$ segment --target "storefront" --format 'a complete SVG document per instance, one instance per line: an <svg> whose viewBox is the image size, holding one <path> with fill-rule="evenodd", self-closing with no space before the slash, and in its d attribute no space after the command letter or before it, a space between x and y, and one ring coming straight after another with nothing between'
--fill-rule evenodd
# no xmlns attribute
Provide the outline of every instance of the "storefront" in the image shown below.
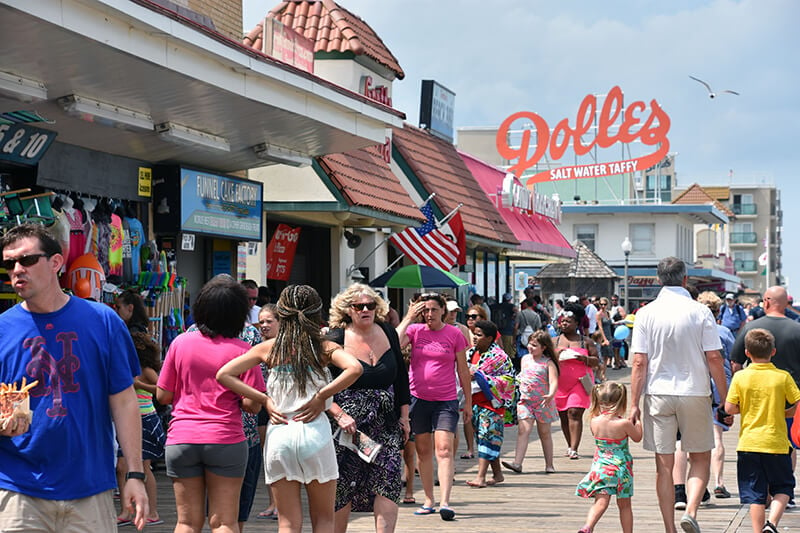
<svg viewBox="0 0 800 533"><path fill-rule="evenodd" d="M495 294L498 280L503 280L502 291L521 294L532 279L532 275L544 264L568 260L575 257L575 252L557 227L560 217L560 205L557 201L529 190L521 185L513 176L466 153L459 152L460 156L488 199L493 204L520 244L504 249L503 261L499 261L497 255L489 253L475 254L476 284L479 288L485 279L486 294Z"/></svg>
<svg viewBox="0 0 800 533"><path fill-rule="evenodd" d="M209 27L144 0L95 0L59 4L56 10L47 0L9 0L0 4L0 46L4 50L0 76L0 132L4 149L0 158L0 180L5 190L28 189L23 195L41 195L52 203L81 200L86 208L81 216L86 221L97 205L108 218L137 219L142 226L140 276L121 272L118 286L133 284L149 294L164 294L179 286L193 294L212 275L223 272L239 275L249 266L248 251L264 239L263 198L268 185L243 179L245 169L278 164L303 165L320 155L352 150L384 142L386 128L401 121L402 113L315 76L310 70L287 64L222 36ZM164 316L171 310L162 302L151 301L154 313ZM102 265L104 279L117 281L115 269ZM184 301L177 294L168 307L181 310ZM109 232L118 234L116 221Z"/></svg>

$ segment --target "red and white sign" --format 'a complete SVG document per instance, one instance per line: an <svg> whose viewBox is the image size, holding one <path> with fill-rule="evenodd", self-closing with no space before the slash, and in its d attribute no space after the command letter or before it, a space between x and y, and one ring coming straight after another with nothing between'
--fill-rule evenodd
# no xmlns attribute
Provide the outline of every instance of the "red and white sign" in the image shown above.
<svg viewBox="0 0 800 533"><path fill-rule="evenodd" d="M389 88L385 85L373 86L374 82L372 76L362 76L360 86L361 94L370 99L390 107L392 106L392 100L389 94Z"/></svg>
<svg viewBox="0 0 800 533"><path fill-rule="evenodd" d="M279 224L267 248L266 269L266 277L273 280L288 281L291 272L301 228L293 228L284 224Z"/></svg>
<svg viewBox="0 0 800 533"><path fill-rule="evenodd" d="M669 141L667 137L671 122L667 114L654 99L650 101L650 115L644 116L647 106L643 101L635 101L624 108L622 91L617 85L608 92L598 116L597 96L587 95L583 100L578 110L574 126L565 118L558 122L551 132L549 124L538 114L525 111L514 113L503 121L496 136L496 144L499 154L505 159L518 161L508 169L519 178L528 169L534 166L547 154L551 161L560 160L571 143L576 156L582 156L597 148L608 148L618 143L631 143L638 140L644 145L656 147L655 152L642 157L614 162L568 166L542 171L528 178L526 185L531 190L535 183L550 181L600 177L645 170L663 159L669 151ZM513 147L509 143L509 135L513 123L519 120L529 120L535 128L523 130L521 142ZM582 136L589 135L594 126L596 117L597 133L589 143L583 144ZM532 132L536 132L535 149L530 155ZM616 128L617 119L623 120Z"/></svg>
<svg viewBox="0 0 800 533"><path fill-rule="evenodd" d="M310 73L314 73L314 46L313 42L282 23L273 17L266 17L263 25L262 52L276 59Z"/></svg>

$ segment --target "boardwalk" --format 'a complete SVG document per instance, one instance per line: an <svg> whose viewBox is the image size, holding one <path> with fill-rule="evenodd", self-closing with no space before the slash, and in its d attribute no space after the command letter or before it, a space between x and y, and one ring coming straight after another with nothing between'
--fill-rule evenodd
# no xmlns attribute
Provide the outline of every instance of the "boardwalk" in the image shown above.
<svg viewBox="0 0 800 533"><path fill-rule="evenodd" d="M461 533L476 532L576 532L583 524L590 502L574 496L574 488L591 463L591 433L585 432L581 447L582 457L576 461L556 456L557 473L546 475L540 447L534 431L522 474L507 473L503 484L482 489L468 488L463 482L474 478L478 461L457 459L456 483L453 490L452 505L457 514L456 522L444 522L437 516L413 516L416 506L401 505L397 532L457 531ZM736 464L735 447L738 425L724 435L726 447L725 482L734 497L726 500L711 499L708 505L701 507L698 518L703 532L719 532L738 533L751 531L747 509L739 505L736 487ZM652 454L643 450L639 444L633 444L631 450L634 457L635 493L633 500L635 531L650 532L663 531L655 493L655 468ZM159 471L159 508L166 524L145 528L150 533L172 533L175 522L175 511L170 481ZM255 514L266 506L266 490L261 490L254 506L252 516L245 529L250 532L263 531L277 531L277 522L270 520L255 520ZM355 532L375 531L372 515L353 513L348 531ZM620 530L614 502L595 530L612 533ZM800 509L787 511L780 525L781 531L800 531ZM502 458L512 460L516 431L508 427ZM609 371L609 377L626 383L630 380L628 370ZM564 439L554 424L554 441L557 454L565 449ZM422 492L417 478L415 496L421 502ZM311 531L307 518L304 531ZM680 520L681 512L676 510L676 520ZM463 437L459 453L464 452ZM134 529L126 526L122 531Z"/></svg>

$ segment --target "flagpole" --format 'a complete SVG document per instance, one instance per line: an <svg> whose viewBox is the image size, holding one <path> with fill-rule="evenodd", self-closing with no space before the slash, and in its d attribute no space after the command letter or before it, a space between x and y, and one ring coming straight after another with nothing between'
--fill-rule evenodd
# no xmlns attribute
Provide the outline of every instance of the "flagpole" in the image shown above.
<svg viewBox="0 0 800 533"><path fill-rule="evenodd" d="M441 227L441 225L445 224L448 220L452 218L464 204L463 203L459 203L453 210L440 221L437 222L437 226Z"/></svg>

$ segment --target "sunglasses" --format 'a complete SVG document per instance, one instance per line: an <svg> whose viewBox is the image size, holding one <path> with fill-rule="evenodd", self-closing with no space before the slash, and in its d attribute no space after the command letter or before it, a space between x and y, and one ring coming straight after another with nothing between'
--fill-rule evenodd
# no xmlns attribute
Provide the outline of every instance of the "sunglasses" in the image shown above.
<svg viewBox="0 0 800 533"><path fill-rule="evenodd" d="M17 262L24 267L30 267L38 263L41 258L50 258L51 254L40 253L38 254L33 254L21 256L17 258L13 258L5 259L0 262L0 266L9 271L13 270Z"/></svg>
<svg viewBox="0 0 800 533"><path fill-rule="evenodd" d="M367 303L355 303L350 305L351 308L357 311L369 310L371 311L375 310L377 306L377 302L371 302Z"/></svg>
<svg viewBox="0 0 800 533"><path fill-rule="evenodd" d="M467 317L465 318L474 320L479 318L481 316L477 314L469 314L465 316Z"/></svg>

